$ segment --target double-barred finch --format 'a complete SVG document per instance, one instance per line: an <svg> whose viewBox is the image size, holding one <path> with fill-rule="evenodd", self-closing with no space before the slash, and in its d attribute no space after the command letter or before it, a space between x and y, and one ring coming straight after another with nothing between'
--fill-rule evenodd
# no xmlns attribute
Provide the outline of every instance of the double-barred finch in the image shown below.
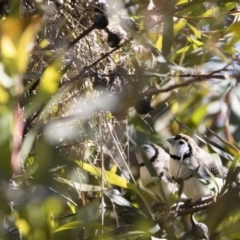
<svg viewBox="0 0 240 240"><path fill-rule="evenodd" d="M170 173L174 178L179 179L177 178L183 179L183 192L187 197L195 201L203 197L213 196L214 194L210 189L196 178L196 176L198 174L203 179L213 182L209 172L214 176L217 183L217 186L220 190L223 185L223 180L221 177L213 157L212 155L200 148L191 137L183 134L178 135L174 136L167 139L169 143L169 150L170 156L169 167ZM197 174L195 175L188 169L191 169L197 173Z"/></svg>
<svg viewBox="0 0 240 240"><path fill-rule="evenodd" d="M153 167L156 172L157 176L161 179L161 183L164 193L166 199L168 199L173 192L175 188L175 184L172 180L172 178L169 172L169 161L170 157L168 153L167 153L160 147L152 143L148 143L150 144L145 144L141 146L142 151L144 152L147 158L152 164ZM148 185L152 185L153 184L152 179L152 177L144 163L145 162L141 162L140 164L139 162L140 168L140 176L143 186L144 186L148 188ZM158 188L155 186L149 189L158 195L162 201L164 199Z"/></svg>
<svg viewBox="0 0 240 240"><path fill-rule="evenodd" d="M191 230L191 234L194 240L208 240L209 238L209 234L207 225L203 224L205 223L197 222L195 219L193 214L191 214L191 220L190 218L192 227Z"/></svg>

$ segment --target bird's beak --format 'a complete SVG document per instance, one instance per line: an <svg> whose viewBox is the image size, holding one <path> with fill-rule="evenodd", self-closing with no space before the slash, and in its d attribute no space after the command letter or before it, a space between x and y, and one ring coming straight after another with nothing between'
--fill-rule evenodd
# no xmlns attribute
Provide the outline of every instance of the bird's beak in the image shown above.
<svg viewBox="0 0 240 240"><path fill-rule="evenodd" d="M172 146L175 142L175 136L171 137L170 137L166 139Z"/></svg>

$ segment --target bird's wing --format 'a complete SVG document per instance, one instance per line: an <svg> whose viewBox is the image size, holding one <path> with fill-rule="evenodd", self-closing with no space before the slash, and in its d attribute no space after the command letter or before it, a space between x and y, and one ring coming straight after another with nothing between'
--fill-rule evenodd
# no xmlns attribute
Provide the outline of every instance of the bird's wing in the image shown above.
<svg viewBox="0 0 240 240"><path fill-rule="evenodd" d="M214 177L216 177L220 178L221 176L218 169L214 159L211 154L202 150L203 151L199 152L199 162L198 160L199 165L205 169L204 174L209 175L206 169L208 169L209 172L213 174Z"/></svg>
<svg viewBox="0 0 240 240"><path fill-rule="evenodd" d="M164 170L164 172L166 177L168 181L173 182L173 179L171 174L170 173L169 168L164 167L165 172Z"/></svg>

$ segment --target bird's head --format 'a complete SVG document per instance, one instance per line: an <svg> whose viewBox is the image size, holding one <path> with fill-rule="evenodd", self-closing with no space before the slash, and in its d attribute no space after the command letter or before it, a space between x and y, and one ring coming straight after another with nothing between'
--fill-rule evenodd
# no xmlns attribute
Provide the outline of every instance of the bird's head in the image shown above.
<svg viewBox="0 0 240 240"><path fill-rule="evenodd" d="M190 154L192 150L192 148L189 142L188 138L186 138L186 136L182 134L181 134L167 138L167 140L169 144L169 150L170 154L181 158L185 156Z"/></svg>
<svg viewBox="0 0 240 240"><path fill-rule="evenodd" d="M142 151L143 151L148 159L152 159L157 153L157 151L153 144L145 144L141 146Z"/></svg>

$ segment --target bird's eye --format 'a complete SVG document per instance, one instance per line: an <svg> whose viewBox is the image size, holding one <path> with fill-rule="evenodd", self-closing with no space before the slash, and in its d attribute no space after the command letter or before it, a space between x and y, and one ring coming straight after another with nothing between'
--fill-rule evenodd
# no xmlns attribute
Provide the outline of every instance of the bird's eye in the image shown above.
<svg viewBox="0 0 240 240"><path fill-rule="evenodd" d="M179 145L183 145L184 143L184 141L180 140L179 143Z"/></svg>
<svg viewBox="0 0 240 240"><path fill-rule="evenodd" d="M149 147L147 146L143 146L143 150L148 150Z"/></svg>

